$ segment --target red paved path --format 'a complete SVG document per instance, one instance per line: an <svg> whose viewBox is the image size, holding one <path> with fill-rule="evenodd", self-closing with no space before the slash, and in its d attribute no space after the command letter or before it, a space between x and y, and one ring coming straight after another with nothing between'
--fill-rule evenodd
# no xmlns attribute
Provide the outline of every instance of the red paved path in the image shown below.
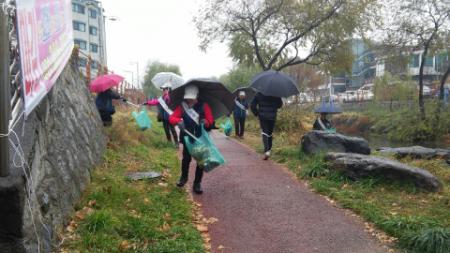
<svg viewBox="0 0 450 253"><path fill-rule="evenodd" d="M322 197L312 192L296 180L280 166L273 163L261 160L261 156L244 146L219 134L215 133L214 138L217 145L227 160L226 166L221 167L210 173L205 174L203 185L204 195L194 197L196 201L202 203L202 211L205 217L214 217L220 220L209 227L213 252L256 253L308 253L312 252L331 253L371 253L386 252L375 239L368 235L364 230L361 222L344 211L333 206ZM225 250L217 250L220 245L224 246Z"/></svg>

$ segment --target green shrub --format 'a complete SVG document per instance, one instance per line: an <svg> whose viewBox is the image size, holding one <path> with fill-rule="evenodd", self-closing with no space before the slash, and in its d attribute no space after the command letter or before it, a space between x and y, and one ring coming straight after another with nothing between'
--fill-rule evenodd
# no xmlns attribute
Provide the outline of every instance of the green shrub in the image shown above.
<svg viewBox="0 0 450 253"><path fill-rule="evenodd" d="M85 227L86 225L86 230L92 233L94 233L112 228L113 224L113 220L112 216L109 212L103 211L97 211L91 215L86 218L86 222Z"/></svg>
<svg viewBox="0 0 450 253"><path fill-rule="evenodd" d="M401 243L414 252L419 253L446 253L450 252L450 229L442 228L431 228L429 229L425 229L417 233L413 233L405 236L401 239Z"/></svg>
<svg viewBox="0 0 450 253"><path fill-rule="evenodd" d="M328 174L330 172L327 164L324 159L324 155L322 154L317 154L319 155L314 155L305 159L306 158L303 158L304 162L303 168L301 172L301 177L304 178L311 178L324 176Z"/></svg>
<svg viewBox="0 0 450 253"><path fill-rule="evenodd" d="M387 232L394 235L397 235L404 231L419 231L426 228L429 228L438 226L438 222L429 219L421 216L395 216L381 222L381 227Z"/></svg>

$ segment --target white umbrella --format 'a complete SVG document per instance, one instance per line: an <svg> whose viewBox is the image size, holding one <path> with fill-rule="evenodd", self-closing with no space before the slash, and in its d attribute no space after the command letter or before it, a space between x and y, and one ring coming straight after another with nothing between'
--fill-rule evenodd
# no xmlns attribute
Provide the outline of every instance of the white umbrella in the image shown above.
<svg viewBox="0 0 450 253"><path fill-rule="evenodd" d="M153 77L152 82L155 86L157 88L161 89L163 86L170 85L172 89L175 89L180 86L184 83L184 79L180 76L174 73L170 72L160 72Z"/></svg>

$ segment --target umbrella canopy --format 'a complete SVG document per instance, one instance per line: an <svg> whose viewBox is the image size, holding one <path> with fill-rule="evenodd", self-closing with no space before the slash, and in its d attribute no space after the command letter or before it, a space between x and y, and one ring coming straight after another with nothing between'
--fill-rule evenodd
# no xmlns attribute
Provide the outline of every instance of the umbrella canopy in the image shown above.
<svg viewBox="0 0 450 253"><path fill-rule="evenodd" d="M239 87L241 88L237 88L234 92L233 90L233 95L235 98L239 96L239 92L244 91L246 94L246 100L248 101L252 101L256 94L256 92L253 88L249 87Z"/></svg>
<svg viewBox="0 0 450 253"><path fill-rule="evenodd" d="M251 82L250 86L261 93L266 96L281 97L288 97L299 94L299 91L296 85L296 83L292 78L285 74L277 71L270 70L266 71L260 73L255 76Z"/></svg>
<svg viewBox="0 0 450 253"><path fill-rule="evenodd" d="M342 109L336 106L335 105L333 101L327 102L323 101L320 107L319 107L315 109L315 113L321 113L334 114L338 114L342 113Z"/></svg>
<svg viewBox="0 0 450 253"><path fill-rule="evenodd" d="M184 79L180 76L174 73L170 72L161 72L157 74L151 80L155 87L161 89L165 85L170 85L172 89L176 89L184 83Z"/></svg>
<svg viewBox="0 0 450 253"><path fill-rule="evenodd" d="M91 82L89 87L91 92L100 93L105 91L111 88L119 85L124 79L122 76L114 74L106 74L108 75L103 75L98 77Z"/></svg>
<svg viewBox="0 0 450 253"><path fill-rule="evenodd" d="M234 99L233 95L221 82L213 80L207 79L192 79L187 82L181 86L171 91L170 95L171 99L171 108L174 109L181 104L184 98L184 91L186 86L192 85L196 85L199 90L199 99L207 103L211 107L214 118L216 119L229 114L233 110L234 106Z"/></svg>

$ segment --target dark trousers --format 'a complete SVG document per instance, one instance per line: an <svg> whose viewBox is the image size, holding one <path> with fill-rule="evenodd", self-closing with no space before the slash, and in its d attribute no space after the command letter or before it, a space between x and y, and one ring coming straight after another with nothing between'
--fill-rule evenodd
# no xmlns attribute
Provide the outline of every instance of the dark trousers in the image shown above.
<svg viewBox="0 0 450 253"><path fill-rule="evenodd" d="M242 137L244 136L245 127L245 123L246 119L245 117L239 118L234 117L235 128L235 132L237 136Z"/></svg>
<svg viewBox="0 0 450 253"><path fill-rule="evenodd" d="M192 157L185 146L183 148L182 167L182 171L181 177L187 180L189 172L189 167L191 160L192 162ZM198 184L201 183L203 175L203 169L198 166L198 163L196 167L196 168L194 184Z"/></svg>
<svg viewBox="0 0 450 253"><path fill-rule="evenodd" d="M99 110L99 111L101 118L102 121L104 126L111 126L112 124L112 114L114 113L107 111Z"/></svg>
<svg viewBox="0 0 450 253"><path fill-rule="evenodd" d="M175 144L179 143L178 142L178 136L174 126L170 124L168 120L163 120L163 125L167 140L170 142L172 141L172 137Z"/></svg>
<svg viewBox="0 0 450 253"><path fill-rule="evenodd" d="M272 136L275 125L275 120L271 120L261 119L260 117L260 125L262 132L262 139L264 146L264 152L271 151L272 147L272 141L273 137Z"/></svg>

